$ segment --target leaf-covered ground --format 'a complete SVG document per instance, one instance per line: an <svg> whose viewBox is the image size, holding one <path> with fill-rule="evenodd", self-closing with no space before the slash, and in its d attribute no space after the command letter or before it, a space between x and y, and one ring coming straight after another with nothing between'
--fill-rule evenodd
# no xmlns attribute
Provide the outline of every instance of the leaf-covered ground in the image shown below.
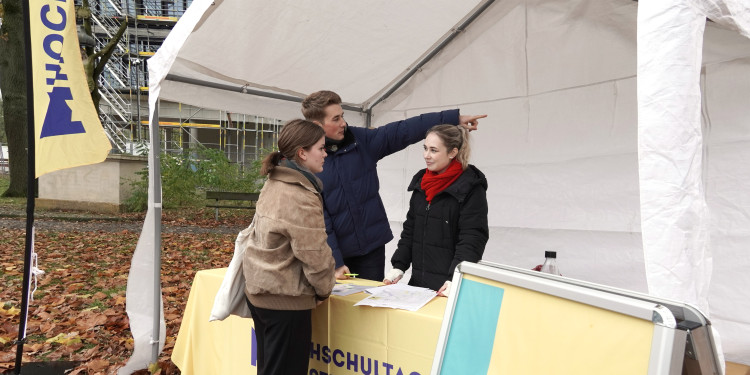
<svg viewBox="0 0 750 375"><path fill-rule="evenodd" d="M73 221L80 214L80 222L74 221L76 230L70 230L70 216L61 231L46 222L46 230L36 230L35 249L39 256L38 267L46 273L39 279L34 297L30 304L27 332L28 340L24 346L23 363L55 361L78 361L82 364L69 374L114 374L127 360L132 352L133 342L125 309L125 292L131 258L140 232L126 229L117 231L97 229L97 222L86 221L85 214L71 213ZM152 371L163 375L180 374L170 360L194 274L200 270L227 266L231 258L236 233L250 223L251 210L224 210L219 221L214 220L213 211L202 209L185 209L166 213L161 222L170 229L162 234L162 263L161 278L167 331L165 347L160 356L159 368ZM19 325L25 230L0 226L0 342L0 373L14 366ZM123 219L139 224L139 215L121 215ZM0 214L13 209L0 205ZM144 370L136 374L150 373Z"/></svg>

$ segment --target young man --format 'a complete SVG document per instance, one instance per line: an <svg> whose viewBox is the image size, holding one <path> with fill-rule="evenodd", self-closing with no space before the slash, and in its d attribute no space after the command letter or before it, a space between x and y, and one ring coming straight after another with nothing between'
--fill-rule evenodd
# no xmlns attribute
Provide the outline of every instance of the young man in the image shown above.
<svg viewBox="0 0 750 375"><path fill-rule="evenodd" d="M325 159L323 172L317 175L323 182L324 213L329 245L336 261L336 279L347 279L347 274L356 273L361 278L379 281L384 279L385 246L393 237L383 203L379 194L379 181L376 167L379 160L425 138L426 133L432 126L442 124L462 125L471 131L477 129L478 120L487 116L460 116L458 109L424 114L373 129L347 126L340 96L332 91L319 91L309 95L302 103L302 112L305 118L322 126L326 135L326 151L329 156Z"/></svg>

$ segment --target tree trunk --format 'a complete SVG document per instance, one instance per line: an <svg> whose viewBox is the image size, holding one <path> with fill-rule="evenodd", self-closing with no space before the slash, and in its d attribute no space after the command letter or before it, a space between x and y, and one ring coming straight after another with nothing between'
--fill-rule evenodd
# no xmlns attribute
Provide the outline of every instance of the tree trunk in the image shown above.
<svg viewBox="0 0 750 375"><path fill-rule="evenodd" d="M28 177L27 142L27 108L24 38L24 25L22 4L21 0L2 0L4 10L3 21L0 30L0 88L3 100L5 129L8 143L8 151L10 175L10 184L8 188L2 195L8 197L25 197L28 190L27 181Z"/></svg>

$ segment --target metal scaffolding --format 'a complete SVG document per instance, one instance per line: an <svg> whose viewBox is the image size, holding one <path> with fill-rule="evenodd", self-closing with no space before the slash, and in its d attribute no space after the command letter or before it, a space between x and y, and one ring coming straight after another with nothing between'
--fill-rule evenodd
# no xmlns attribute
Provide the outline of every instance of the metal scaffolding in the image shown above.
<svg viewBox="0 0 750 375"><path fill-rule="evenodd" d="M148 124L148 58L156 52L172 28L193 1L189 0L156 1L152 0L89 0L92 16L92 26L97 48L101 48L108 43L119 27L121 22L127 22L127 30L116 46L116 51L108 62L99 80L102 99L100 106L102 123L113 146L113 152L125 154L137 154L145 152L149 133L146 128ZM231 113L220 110L207 109L161 101L160 134L164 152L177 153L199 145L222 150L231 162L244 165L258 159L275 145L281 125L280 121L247 114ZM76 6L82 6L82 0L76 0Z"/></svg>

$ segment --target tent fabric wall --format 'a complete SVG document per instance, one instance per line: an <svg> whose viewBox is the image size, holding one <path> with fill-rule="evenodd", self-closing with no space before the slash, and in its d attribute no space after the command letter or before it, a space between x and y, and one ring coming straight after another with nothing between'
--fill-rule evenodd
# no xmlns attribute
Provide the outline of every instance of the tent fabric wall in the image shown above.
<svg viewBox="0 0 750 375"><path fill-rule="evenodd" d="M491 235L484 258L528 269L542 262L544 250L557 250L563 275L641 292L649 291L644 246L652 216L641 222L643 171L639 171L639 95L643 72L638 70L637 25L640 3L629 0L510 0L494 2L482 15L391 96L373 108L373 126L429 111L460 107L462 114L489 114L473 134L473 162L488 176ZM285 22L269 24L262 21L281 9L262 1L215 1L196 0L178 25L155 57L149 60L150 84L163 99L285 119L299 117L299 104L241 94L241 86L301 97L320 88L338 91L347 103L365 107L436 43L409 36L418 27L446 26L428 32L437 41L481 3L454 5L419 2L419 7L399 10L400 3L315 3L317 7L337 12L338 17L304 8L310 4L279 2ZM723 22L706 24L701 49L694 50L692 61L697 61L698 121L690 124L703 134L697 183L703 184L692 196L705 201L700 220L690 223L706 244L687 248L710 251L713 265L694 259L698 272L714 274L700 277L704 284L688 287L703 292L713 324L721 333L726 359L750 365L750 301L750 257L746 257L750 236L750 166L746 165L750 132L750 110L745 99L750 96L750 41L743 36L747 20L738 2L672 0L672 4L701 4ZM419 143L379 162L381 193L397 239L408 202L406 185L416 171L424 167ZM234 93L167 80L168 74L236 86ZM361 113L346 113L350 125L365 124ZM401 54L402 48L415 48L408 56L386 57ZM388 16L391 22L379 24L370 19ZM195 5L204 10L187 17ZM462 7L447 12L442 5ZM410 17L390 17L407 11ZM390 38L405 39L390 45ZM392 252L396 239L386 247ZM353 35L344 41L339 34Z"/></svg>
<svg viewBox="0 0 750 375"><path fill-rule="evenodd" d="M719 2L702 3L673 0L640 4L638 13L639 161L643 242L649 293L691 303L713 318L715 325L727 344L726 357L733 360L749 361L750 344L740 342L750 335L750 319L730 317L731 312L746 311L750 305L737 288L737 280L748 279L742 267L728 263L714 265L715 253L728 250L741 258L744 251L719 244L728 235L711 229L712 218L725 220L742 206L708 205L709 198L719 198L706 190L707 183L716 176L729 177L742 170L744 162L725 164L715 156L725 155L720 142L716 148L710 143L712 129L722 129L725 123L715 120L714 113L724 113L722 102L731 100L737 93L732 90L718 91L718 97L704 97L707 83L723 80L712 70L725 64L740 65L743 58L723 61L705 57L702 53L705 39L706 17L711 17L726 26L737 29L745 36L749 35L750 8L745 6L740 18L731 17L739 10L733 3ZM727 82L737 82L738 77L747 77L749 72L746 64L744 71L740 70L737 77L723 76ZM734 169L713 175L711 166ZM736 291L722 299L715 296L727 289ZM746 112L736 114L747 123L748 116ZM742 50L746 56L750 50L746 43ZM735 217L733 221L737 224L747 221ZM720 183L715 186L721 190L725 185ZM743 141L741 136L731 141ZM713 281L714 273L720 280ZM720 14L722 10L728 10L727 14ZM722 342L717 340L720 350Z"/></svg>
<svg viewBox="0 0 750 375"><path fill-rule="evenodd" d="M662 297L669 297L690 303L700 308L705 314L709 314L708 292L713 266L713 259L708 236L709 211L706 203L703 176L704 153L701 114L700 72L705 16L699 10L680 0L670 0L639 5L638 29L639 161L643 244L649 292Z"/></svg>
<svg viewBox="0 0 750 375"><path fill-rule="evenodd" d="M375 108L375 124L393 119L443 107L430 107L428 103L459 103L463 96L472 104L460 104L462 113L488 113L489 117L480 123L480 130L474 134L473 161L489 178L490 225L493 229L485 259L528 268L542 262L545 250L559 250L561 266L566 275L634 290L646 291L639 218L635 73L635 27L636 3L619 1L567 7L564 2L546 2L538 6L522 1L498 3L432 64L397 93L403 100L385 113ZM380 163L381 180L390 180L402 174L410 175L423 166L419 144ZM392 221L403 221L408 200L404 186L382 185L381 190ZM478 68L482 75L471 75L475 64L488 64L487 68ZM561 61L560 65L543 62Z"/></svg>
<svg viewBox="0 0 750 375"><path fill-rule="evenodd" d="M681 272L686 279L677 281L652 275L649 289L646 255L662 254L663 259L651 259L651 267L665 267L674 262L667 245L677 244L674 238L645 252L641 229L641 189L665 178L658 169L645 176L639 165L638 138L639 111L636 80L663 82L663 70L647 78L636 75L636 8L645 4L615 1L569 7L570 1L542 2L515 1L494 5L465 35L394 95L388 106L374 108L375 124L461 103L462 113L489 113L474 136L473 160L489 177L491 237L484 259L529 268L541 262L544 250L557 250L564 275L689 302L709 313L721 337L728 360L749 363L750 321L740 312L748 310L747 252L739 247L748 224L745 215L749 181L741 155L742 145L727 151L727 144L747 140L750 112L746 106L750 45L746 38L709 23L702 56L700 44L691 49L697 68L693 73L697 102L692 103L699 136L702 118L709 127L706 166L697 169L699 182L705 177L709 188L693 193L705 201L703 221L694 223L688 234L703 234L703 245L685 241L695 259ZM380 162L381 179L399 183L382 184L381 191L396 232L404 216L408 201L404 179L423 166L420 144ZM676 140L662 131L653 138L666 143ZM662 234L665 227L646 226L651 233ZM650 208L670 218L672 212L658 210L662 202ZM722 145L715 144L718 130L723 134ZM701 100L700 79L708 96ZM698 16L698 24L705 25L705 16ZM395 242L388 245L388 251L395 250Z"/></svg>
<svg viewBox="0 0 750 375"><path fill-rule="evenodd" d="M744 1L722 0L693 0L685 2L692 8L711 20L723 26L736 31L745 37L750 38L750 3Z"/></svg>

